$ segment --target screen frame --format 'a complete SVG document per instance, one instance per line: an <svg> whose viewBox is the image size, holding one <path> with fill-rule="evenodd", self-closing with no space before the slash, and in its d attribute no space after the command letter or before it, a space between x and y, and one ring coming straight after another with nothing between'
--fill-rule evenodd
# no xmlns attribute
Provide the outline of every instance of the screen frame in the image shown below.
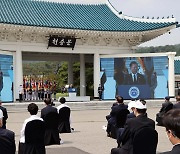
<svg viewBox="0 0 180 154"><path fill-rule="evenodd" d="M169 96L174 97L175 95L175 81L174 64L174 58L176 54L176 52L163 52L159 53L133 53L121 54L101 55L99 56L100 60L102 58L128 58L135 57L133 58L140 57L156 57L167 56L168 58L168 73L169 71L168 78L168 92ZM99 71L100 73L100 70Z"/></svg>
<svg viewBox="0 0 180 154"><path fill-rule="evenodd" d="M8 55L13 57L13 62L12 60L13 64L13 77L14 81L13 82L15 83L16 82L15 73L16 72L15 68L16 70L15 65L15 51L11 50L13 51L4 50L0 49L0 54L3 55ZM11 101L7 101L3 103L5 103L14 102L15 100L15 95L16 93L15 86L16 88L15 84L13 84L13 88L14 90L12 96L13 94L13 100Z"/></svg>

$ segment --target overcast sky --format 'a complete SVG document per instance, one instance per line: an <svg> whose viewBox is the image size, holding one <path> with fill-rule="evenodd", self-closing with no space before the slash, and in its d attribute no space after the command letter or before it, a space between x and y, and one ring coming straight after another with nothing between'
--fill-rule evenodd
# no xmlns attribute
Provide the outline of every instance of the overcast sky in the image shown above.
<svg viewBox="0 0 180 154"><path fill-rule="evenodd" d="M180 0L110 0L110 1L115 8L119 11L121 11L126 15L136 17L141 17L143 16L152 18L153 17L157 18L158 17L162 18L163 17L167 18L169 15L171 18L172 14L180 24ZM171 31L171 34L165 34L157 38L143 44L140 46L154 46L169 45L180 44L180 27ZM105 0L46 0L49 1L58 1L62 2L79 3L101 3L107 1Z"/></svg>

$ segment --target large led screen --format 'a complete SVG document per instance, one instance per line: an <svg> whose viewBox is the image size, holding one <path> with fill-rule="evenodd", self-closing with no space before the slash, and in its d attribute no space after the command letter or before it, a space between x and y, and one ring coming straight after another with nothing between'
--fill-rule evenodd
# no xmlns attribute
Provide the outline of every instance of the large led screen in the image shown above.
<svg viewBox="0 0 180 154"><path fill-rule="evenodd" d="M12 102L13 100L13 56L9 55L0 54L0 100L3 102Z"/></svg>
<svg viewBox="0 0 180 154"><path fill-rule="evenodd" d="M122 96L126 99L144 99L163 98L168 95L168 57L166 56L163 56L159 57L139 57L117 58L101 58L100 61L100 70L101 84L104 88L103 97L103 99L114 99L116 95L118 95Z"/></svg>

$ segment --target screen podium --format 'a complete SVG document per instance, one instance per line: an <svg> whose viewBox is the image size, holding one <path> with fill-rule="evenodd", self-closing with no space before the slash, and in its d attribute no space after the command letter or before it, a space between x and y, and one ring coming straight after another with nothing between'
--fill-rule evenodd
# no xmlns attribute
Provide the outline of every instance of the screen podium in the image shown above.
<svg viewBox="0 0 180 154"><path fill-rule="evenodd" d="M89 102L90 100L90 96L77 96L77 89L75 88L69 88L68 91L68 97L65 97L66 101L69 102Z"/></svg>
<svg viewBox="0 0 180 154"><path fill-rule="evenodd" d="M68 88L68 93L69 97L76 97L77 93L77 89L75 88Z"/></svg>
<svg viewBox="0 0 180 154"><path fill-rule="evenodd" d="M151 98L151 93L149 85L119 85L118 88L118 95L122 96L125 99L147 99Z"/></svg>

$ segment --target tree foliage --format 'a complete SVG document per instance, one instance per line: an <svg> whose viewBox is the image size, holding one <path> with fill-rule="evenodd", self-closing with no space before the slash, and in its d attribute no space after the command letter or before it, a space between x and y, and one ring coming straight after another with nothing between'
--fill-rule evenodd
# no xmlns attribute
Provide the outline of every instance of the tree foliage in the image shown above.
<svg viewBox="0 0 180 154"><path fill-rule="evenodd" d="M57 86L60 92L61 87L67 85L68 83L68 63L66 62L29 62L25 61L27 62L23 62L23 73L26 77L27 76L31 75L32 78L36 80L38 80L38 76L43 76L44 81L45 80L56 81L58 86ZM86 68L85 72L86 76L86 89L87 95L92 96L93 94L93 64L91 63L86 63L85 69ZM80 81L80 64L79 62L75 62L73 65L73 75L74 81L73 85L78 89L78 93L79 95Z"/></svg>
<svg viewBox="0 0 180 154"><path fill-rule="evenodd" d="M180 44L176 45L168 45L164 46L152 47L154 46L148 47L140 47L137 49L137 53L151 53L166 52L176 52L176 56L180 56Z"/></svg>

